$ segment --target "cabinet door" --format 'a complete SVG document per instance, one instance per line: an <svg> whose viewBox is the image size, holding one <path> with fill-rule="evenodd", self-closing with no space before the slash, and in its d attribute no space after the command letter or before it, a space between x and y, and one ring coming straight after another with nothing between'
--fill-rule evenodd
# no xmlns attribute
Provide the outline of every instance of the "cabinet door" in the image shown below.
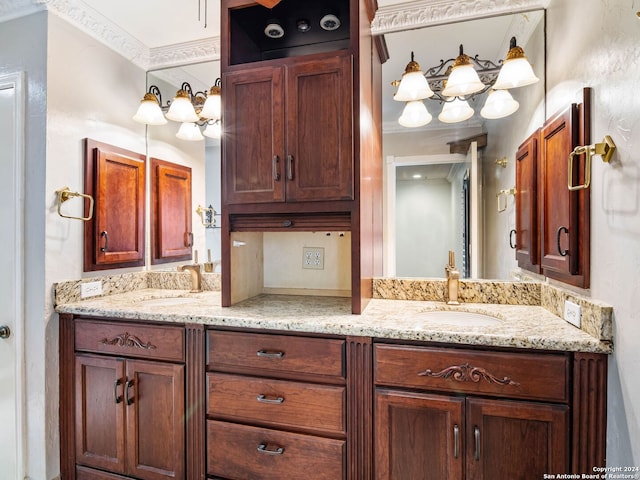
<svg viewBox="0 0 640 480"><path fill-rule="evenodd" d="M153 264L190 259L193 242L191 206L192 202L191 187L191 168L152 158L151 162L152 174L152 256L151 260Z"/></svg>
<svg viewBox="0 0 640 480"><path fill-rule="evenodd" d="M76 421L76 463L104 469L118 473L125 473L125 437L124 366L123 360L83 355L77 355L75 367L76 377L75 395Z"/></svg>
<svg viewBox="0 0 640 480"><path fill-rule="evenodd" d="M578 192L568 190L568 159L578 140L578 107L574 104L543 126L541 133L541 166L542 172L541 197L541 266L546 276L578 274L579 244L580 231L578 225ZM578 169L573 172L577 177Z"/></svg>
<svg viewBox="0 0 640 480"><path fill-rule="evenodd" d="M224 104L224 123L222 176L223 180L223 203L231 204L246 203L264 203L284 201L284 96L283 69L278 67L249 69L241 72L225 74L223 78Z"/></svg>
<svg viewBox="0 0 640 480"><path fill-rule="evenodd" d="M340 56L313 61L297 63L287 67L286 148L287 201L342 200L353 200L353 171L354 167L353 124L352 120L353 88L352 56Z"/></svg>
<svg viewBox="0 0 640 480"><path fill-rule="evenodd" d="M125 390L127 409L127 451L128 473L140 479L152 480L184 478L185 473L184 378L184 366L144 361L128 361L126 371L129 386Z"/></svg>
<svg viewBox="0 0 640 480"><path fill-rule="evenodd" d="M467 478L478 480L501 479L524 480L543 477L545 473L570 472L569 454L568 417L568 407L562 405L542 404L520 401L468 399L466 414L466 452Z"/></svg>
<svg viewBox="0 0 640 480"><path fill-rule="evenodd" d="M463 417L464 398L384 390L377 390L375 394L375 447L375 478L379 480L412 479L454 480L463 478Z"/></svg>
<svg viewBox="0 0 640 480"><path fill-rule="evenodd" d="M521 144L516 154L516 257L519 267L538 273L540 269L539 265L540 261L538 221L538 194L537 190L538 178L538 144L539 130L535 131L530 137Z"/></svg>

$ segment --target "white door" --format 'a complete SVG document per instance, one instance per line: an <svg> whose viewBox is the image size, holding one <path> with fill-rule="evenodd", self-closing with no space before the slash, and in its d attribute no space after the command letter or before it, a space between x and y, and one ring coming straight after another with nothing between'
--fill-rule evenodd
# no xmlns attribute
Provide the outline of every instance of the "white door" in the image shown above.
<svg viewBox="0 0 640 480"><path fill-rule="evenodd" d="M23 306L22 296L23 290L22 213L23 177L23 79L22 74L0 76L0 253L0 355L0 477L8 479L23 479L23 402L22 389L23 377L22 373L23 357L22 338Z"/></svg>

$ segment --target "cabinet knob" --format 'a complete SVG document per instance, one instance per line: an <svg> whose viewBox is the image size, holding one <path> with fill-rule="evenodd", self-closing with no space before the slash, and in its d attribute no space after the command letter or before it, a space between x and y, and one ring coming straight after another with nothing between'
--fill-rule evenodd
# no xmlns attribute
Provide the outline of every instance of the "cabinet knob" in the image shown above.
<svg viewBox="0 0 640 480"><path fill-rule="evenodd" d="M11 333L9 326L3 325L4 326L0 326L0 339L7 339L10 337Z"/></svg>

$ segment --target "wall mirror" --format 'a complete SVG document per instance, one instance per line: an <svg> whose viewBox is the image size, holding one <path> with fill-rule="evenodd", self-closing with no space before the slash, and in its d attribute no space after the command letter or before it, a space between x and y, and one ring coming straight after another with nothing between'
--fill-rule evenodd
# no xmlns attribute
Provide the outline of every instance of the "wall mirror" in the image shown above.
<svg viewBox="0 0 640 480"><path fill-rule="evenodd" d="M480 19L384 34L390 58L383 66L382 96L384 127L383 142L385 196L385 276L414 277L443 277L449 249L456 252L456 263L463 276L474 278L508 279L516 266L515 255L509 244L509 232L515 225L514 196L501 198L508 208L498 214L496 194L515 186L515 152L520 142L544 122L545 66L544 10L528 12ZM462 44L465 54L498 63L504 58L509 48L510 38L515 36L526 55L540 81L533 85L509 90L520 106L515 113L505 118L488 120L479 115L488 93L476 96L468 102L475 112L468 120L457 123L443 123L436 118L444 106L440 101L429 99L423 101L433 118L430 123L422 127L406 128L397 123L406 103L392 100L397 88L391 85L392 81L400 79L413 53L423 72L445 60L456 57ZM486 134L486 146L468 154L451 153L449 143ZM508 159L506 167L496 164L495 159Z"/></svg>
<svg viewBox="0 0 640 480"><path fill-rule="evenodd" d="M212 207L218 214L221 208L220 193L220 140L208 137L195 141L184 140L176 137L180 124L170 120L166 125L151 125L147 127L147 155L151 157L186 165L192 167L193 218L194 250L199 252L199 262L207 261L209 254L213 263L221 258L220 243L220 228L204 227L203 222L210 223L205 214L195 212L199 206L205 208ZM172 99L184 82L188 82L194 92L208 92L210 88L220 76L220 65L218 61L212 61L156 70L147 72L147 89L152 85L157 86L161 92L163 105ZM219 226L219 220L214 215L212 219Z"/></svg>

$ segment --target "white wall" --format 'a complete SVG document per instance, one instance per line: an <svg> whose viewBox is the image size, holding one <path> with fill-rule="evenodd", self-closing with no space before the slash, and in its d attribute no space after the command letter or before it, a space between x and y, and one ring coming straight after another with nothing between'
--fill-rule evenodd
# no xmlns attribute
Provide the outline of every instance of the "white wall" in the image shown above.
<svg viewBox="0 0 640 480"><path fill-rule="evenodd" d="M25 222L24 243L25 265L25 304L24 333L26 405L25 410L28 414L26 420L27 442L25 456L25 461L28 473L33 479L47 479L56 474L58 452L50 438L57 436L57 426L51 418L54 408L50 406L46 391L49 381L44 368L48 360L45 356L45 345L53 338L50 328L45 329L45 305L49 302L50 292L45 283L43 266L45 262L45 205L46 146L45 137L47 88L46 73L47 13L39 13L0 24L0 75L22 71L26 73L25 148ZM53 405L57 405L57 389L54 390ZM51 380L57 384L54 370Z"/></svg>
<svg viewBox="0 0 640 480"><path fill-rule="evenodd" d="M547 66L549 83L548 112L552 113L576 98L583 86L593 87L592 141L601 141L604 135L611 134L618 147L611 164L605 164L596 157L592 169L591 206L591 297L610 303L614 308L614 354L610 357L608 399L608 429L607 462L613 466L640 466L640 317L640 193L640 96L637 91L640 81L640 21L636 16L640 3L620 0L552 0L548 12L548 57Z"/></svg>

